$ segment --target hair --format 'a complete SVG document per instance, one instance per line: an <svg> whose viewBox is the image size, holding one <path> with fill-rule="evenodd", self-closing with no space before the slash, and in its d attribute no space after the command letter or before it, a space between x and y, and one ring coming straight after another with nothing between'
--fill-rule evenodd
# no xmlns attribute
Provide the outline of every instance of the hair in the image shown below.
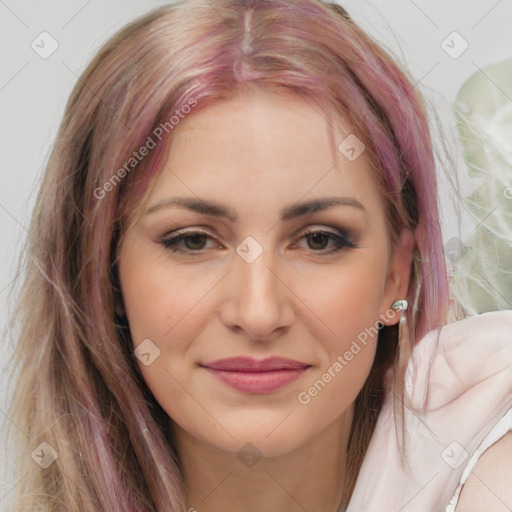
<svg viewBox="0 0 512 512"><path fill-rule="evenodd" d="M117 311L122 302L117 273L118 248L122 238L142 210L157 176L165 166L175 120L244 90L256 88L277 92L292 91L321 108L326 118L348 118L355 133L363 141L386 205L390 240L396 241L404 227L415 233L416 244L407 299L412 306L407 312L410 346L400 346L397 326L381 327L373 369L355 402L354 418L350 436L343 504L347 506L384 398L386 371L395 370L395 394L403 405L403 374L411 348L429 331L442 325L446 313L447 281L437 203L435 168L425 105L409 78L381 46L364 33L339 6L315 0L189 0L154 10L118 31L101 49L79 79L71 95L38 194L27 240L25 277L14 316L19 332L15 355L17 378L10 414L19 429L13 432L19 462L16 511L35 510L76 512L185 511L182 468L167 426L171 420L149 391L134 360L127 320ZM58 453L58 458L45 470L26 456L45 441ZM146 157L139 160L133 153L154 142Z"/></svg>

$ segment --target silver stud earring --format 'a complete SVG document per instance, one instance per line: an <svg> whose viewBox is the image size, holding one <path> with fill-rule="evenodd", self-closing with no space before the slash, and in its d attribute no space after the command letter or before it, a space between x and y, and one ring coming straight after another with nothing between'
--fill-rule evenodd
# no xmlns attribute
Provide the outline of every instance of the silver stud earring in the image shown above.
<svg viewBox="0 0 512 512"><path fill-rule="evenodd" d="M393 303L391 307L393 310L398 311L406 311L408 308L408 301L404 299L402 300L398 300ZM404 316L406 315L401 315Z"/></svg>

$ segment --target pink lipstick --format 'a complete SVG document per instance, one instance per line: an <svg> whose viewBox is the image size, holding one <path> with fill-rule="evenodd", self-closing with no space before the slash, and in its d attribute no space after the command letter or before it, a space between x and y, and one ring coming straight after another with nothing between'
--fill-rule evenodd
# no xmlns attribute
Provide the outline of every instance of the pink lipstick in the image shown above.
<svg viewBox="0 0 512 512"><path fill-rule="evenodd" d="M219 360L199 365L209 371L218 379L229 386L240 391L251 393L266 393L274 391L283 387L297 379L301 376L310 365L298 361L280 357L271 357L260 361L246 357L238 357Z"/></svg>

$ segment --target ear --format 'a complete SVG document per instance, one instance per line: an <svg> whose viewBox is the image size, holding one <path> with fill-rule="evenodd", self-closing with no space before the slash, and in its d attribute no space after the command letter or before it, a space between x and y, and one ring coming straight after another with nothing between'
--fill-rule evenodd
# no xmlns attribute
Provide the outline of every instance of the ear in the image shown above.
<svg viewBox="0 0 512 512"><path fill-rule="evenodd" d="M403 229L393 248L389 264L381 306L380 318L382 323L387 326L396 324L400 319L401 313L391 310L391 306L397 300L405 299L408 292L414 249L416 247L415 234L408 229Z"/></svg>

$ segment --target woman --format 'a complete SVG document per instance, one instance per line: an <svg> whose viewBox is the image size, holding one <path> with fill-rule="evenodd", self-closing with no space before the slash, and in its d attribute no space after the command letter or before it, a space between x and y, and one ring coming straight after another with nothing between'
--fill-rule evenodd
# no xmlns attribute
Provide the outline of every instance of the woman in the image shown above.
<svg viewBox="0 0 512 512"><path fill-rule="evenodd" d="M494 313L448 325L448 287L437 206L434 163L423 103L414 88L388 55L354 24L341 8L314 0L281 1L189 0L155 11L129 25L108 42L83 74L70 98L40 192L31 229L27 278L17 317L22 327L17 355L20 374L12 414L32 459L21 459L18 510L115 511L269 511L408 510L439 510L446 507L462 475L462 466L439 469L433 488L422 489L421 475L446 462L433 444L453 432L454 411L472 427L461 438L473 451L510 404L510 350L502 345L511 323L510 313ZM455 386L457 362L448 373L436 354L460 353L487 340L503 352L499 392L488 390L479 416L493 423L480 430L471 420L475 412L458 400L446 409L448 392L456 388L467 401L469 388L481 389L473 371ZM440 418L430 412L425 390L444 413ZM479 377L498 367L491 356ZM462 458L453 445L445 458Z"/></svg>

